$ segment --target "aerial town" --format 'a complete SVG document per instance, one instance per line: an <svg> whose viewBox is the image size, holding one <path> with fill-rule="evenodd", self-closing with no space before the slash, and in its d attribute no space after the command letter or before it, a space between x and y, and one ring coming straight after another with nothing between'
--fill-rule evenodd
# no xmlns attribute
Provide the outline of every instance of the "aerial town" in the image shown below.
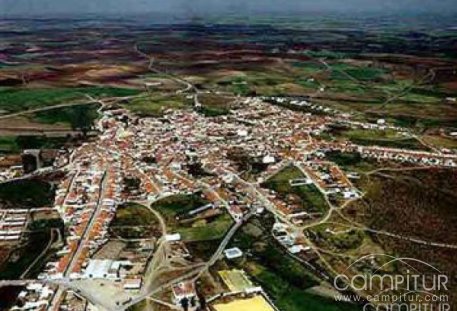
<svg viewBox="0 0 457 311"><path fill-rule="evenodd" d="M194 7L181 17L166 14L111 17L96 14L63 18L29 18L12 15L0 22L0 95L0 310L23 311L375 311L453 311L457 302L457 228L456 197L457 181L457 67L455 48L455 16L385 16L319 15L269 14L209 16L187 17ZM247 4L233 5L235 12Z"/></svg>
<svg viewBox="0 0 457 311"><path fill-rule="evenodd" d="M262 98L240 98L228 116L207 118L194 111L167 110L162 118L138 118L124 109L105 108L97 126L101 134L96 141L84 144L56 161L66 173L56 192L54 209L61 215L68 233L65 245L39 275L36 282L29 282L19 295L21 303L10 310L78 310L87 304L112 310L119 308L126 309L150 295L169 286L173 293L163 304L173 304L177 308L196 310L202 302L195 289L195 279L222 257L231 260L243 256L243 249L228 247L228 243L239 228L253 216L267 212L273 214L276 220L271 233L285 251L305 261L313 257L314 244L304 233L304 229L323 223L337 210L365 194L350 181L357 173L344 171L336 164L324 159L328 151L359 152L363 157L380 161L396 161L413 165L452 167L457 166L457 155L400 149L358 146L350 143L332 143L319 138L334 122L349 122L346 118L332 118L297 112L265 103ZM181 194L187 195L197 193L209 203L189 211L186 216L190 219L211 219L216 215L229 214L232 221L224 238L208 262L199 264L185 259L190 254L181 243L182 235L164 226L161 235L154 239L138 239L138 248L115 259L97 259L93 257L112 238L109 228L118 207L126 202L135 202L147 207L165 198ZM238 310L236 304L258 305L255 310L277 310L263 288L252 283L243 270L218 270L228 290L207 301L214 310ZM308 209L284 199L274 191L263 188L262 184L281 171L292 166L298 169L302 177L288 180L291 187L305 186L318 190L328 206L328 210ZM28 210L4 210L2 216L0 240L7 241L18 240L24 228ZM232 152L240 148L251 158L267 168L254 178L243 179L242 165L233 159ZM174 256L179 257L182 273L175 275L169 263ZM139 182L133 191L124 191L127 178L136 178ZM158 288L153 285L158 274L166 276L166 282ZM204 173L192 174L185 168L194 164ZM358 123L350 126L375 127L379 125ZM326 273L320 272L323 278L330 279Z"/></svg>

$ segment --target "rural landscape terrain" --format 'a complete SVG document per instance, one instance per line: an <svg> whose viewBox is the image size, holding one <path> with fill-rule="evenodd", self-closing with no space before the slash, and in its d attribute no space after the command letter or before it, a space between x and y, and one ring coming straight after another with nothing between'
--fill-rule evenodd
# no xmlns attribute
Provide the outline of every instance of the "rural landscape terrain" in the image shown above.
<svg viewBox="0 0 457 311"><path fill-rule="evenodd" d="M0 310L88 310L335 311L376 310L457 311L457 28L455 16L355 16L346 15L272 16L265 14L245 20L235 16L178 19L162 16L58 18L5 18L0 21ZM395 282L420 275L420 287L386 286L388 280Z"/></svg>

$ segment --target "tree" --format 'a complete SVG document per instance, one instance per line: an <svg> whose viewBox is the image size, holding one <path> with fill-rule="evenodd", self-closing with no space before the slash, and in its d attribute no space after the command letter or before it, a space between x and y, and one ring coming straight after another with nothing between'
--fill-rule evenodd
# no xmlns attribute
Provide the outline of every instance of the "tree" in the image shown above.
<svg viewBox="0 0 457 311"><path fill-rule="evenodd" d="M204 296L200 294L198 296L200 306L202 310L205 310L206 308L206 300Z"/></svg>
<svg viewBox="0 0 457 311"><path fill-rule="evenodd" d="M189 299L187 298L183 298L181 301L181 305L184 311L188 311L189 307Z"/></svg>
<svg viewBox="0 0 457 311"><path fill-rule="evenodd" d="M76 130L80 130L82 133L84 137L86 137L89 130L91 129L92 125L92 119L93 110L85 106L81 105L82 106L77 106L71 107L71 110L69 111L70 123L72 128Z"/></svg>

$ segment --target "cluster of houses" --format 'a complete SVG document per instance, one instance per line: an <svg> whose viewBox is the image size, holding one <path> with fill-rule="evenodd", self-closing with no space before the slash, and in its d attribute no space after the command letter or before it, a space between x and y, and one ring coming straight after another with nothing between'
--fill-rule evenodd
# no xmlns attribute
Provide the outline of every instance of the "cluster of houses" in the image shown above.
<svg viewBox="0 0 457 311"><path fill-rule="evenodd" d="M64 221L66 228L65 245L47 265L38 278L43 279L88 279L96 277L104 278L115 275L118 280L126 276L122 269L130 264L124 262L113 262L108 272L103 269L107 267L106 261L102 264L90 258L109 240L109 225L115 215L117 205L122 202L123 177L125 172L122 163L119 159L119 145L122 145L124 138L118 135L117 123L113 121L112 126L106 129L97 143L85 143L73 152L68 174L56 190L55 207ZM125 279L125 289L138 289L141 285L141 277ZM46 306L52 301L58 304L64 300L65 296L57 297L55 295L47 295ZM24 306L31 302L34 295L23 294ZM42 310L38 308L26 310ZM42 298L40 304L44 304Z"/></svg>
<svg viewBox="0 0 457 311"><path fill-rule="evenodd" d="M112 176L108 173L106 160L100 157L87 145L84 154L81 158L76 158L74 164L77 167L74 174L69 175L68 188L60 188L57 192L56 206L60 213L68 230L69 234L66 238L66 247L59 252L60 258L57 262L48 264L49 268L47 274L55 277L70 276L76 278L80 274L87 257L106 241L104 237L107 231L107 227L110 217L114 216L114 203L113 198L108 197L104 197L105 187L114 187L114 181ZM91 222L95 222L94 226Z"/></svg>
<svg viewBox="0 0 457 311"><path fill-rule="evenodd" d="M46 310L49 304L50 299L51 299L55 292L54 288L48 285L40 283L30 283L22 290L20 292L18 296L18 304L12 307L10 311L41 310Z"/></svg>
<svg viewBox="0 0 457 311"><path fill-rule="evenodd" d="M339 110L323 106L318 104L312 103L301 97L297 98L293 97L281 97L275 96L273 97L261 97L262 100L272 103L280 105L287 105L294 106L298 108L304 108L307 110L317 113L323 113L331 115L343 115L347 117L349 116L343 113Z"/></svg>
<svg viewBox="0 0 457 311"><path fill-rule="evenodd" d="M304 177L288 180L290 187L313 186L324 196L337 194L344 200L356 199L360 194L343 171L333 163L322 160L310 159L308 155L327 149L359 152L364 157L393 160L433 166L456 166L456 155L375 147L365 147L344 143L328 143L314 138L325 130L333 120L325 115L304 114L264 103L260 98L247 98L234 107L229 115L207 118L194 111L164 111L163 117L136 119L123 109L106 110L98 124L101 134L98 141L84 144L71 154L69 163L65 161L68 173L56 192L55 206L64 221L68 234L64 248L57 253L58 257L47 264L40 278L94 279L120 280L124 290L140 290L145 269L137 269L137 275L132 275L131 269L137 259L134 254L127 260L94 259L93 255L109 241L109 227L119 204L129 200L151 202L173 194L190 194L200 190L211 203L190 211L189 218L223 209L230 214L235 222L241 222L247 214L253 212L261 213L264 208L272 208L295 224L300 225L304 220L323 215L313 215L269 191L259 188L262 183L287 166L293 164L302 171ZM289 224L277 222L271 235L292 254L306 256L310 250ZM194 282L182 282L172 287L173 303L189 310L198 309L199 303ZM7 212L0 216L0 237L20 237L8 223L16 223L23 229L26 216ZM26 289L22 297L25 302L36 303L36 292L40 292L38 301L63 301L63 297L43 287ZM303 101L273 98L276 102L308 107L312 110L322 108ZM170 234L167 238L178 248L180 237ZM237 256L238 252L233 250L225 256ZM377 122L376 128L387 126L382 122ZM240 177L250 179L250 183L243 182ZM226 310L221 306L215 310ZM27 310L41 310L32 307Z"/></svg>
<svg viewBox="0 0 457 311"><path fill-rule="evenodd" d="M297 254L301 252L307 252L312 249L308 246L304 245L303 241L301 239L301 234L286 224L278 222L276 222L273 226L272 230L272 234L275 239L292 254Z"/></svg>
<svg viewBox="0 0 457 311"><path fill-rule="evenodd" d="M16 178L21 177L24 173L22 165L8 165L4 167L0 167L0 182L6 182ZM0 161L2 160L0 156Z"/></svg>
<svg viewBox="0 0 457 311"><path fill-rule="evenodd" d="M20 240L23 233L27 225L28 216L29 210L25 209L6 209L4 210L0 210L0 243L5 242L17 242Z"/></svg>
<svg viewBox="0 0 457 311"><path fill-rule="evenodd" d="M322 193L326 195L337 194L341 195L344 200L358 198L361 194L351 182L346 173L342 171L340 167L331 162L323 161L303 161L304 167L303 169L307 176L310 176L310 180L315 184Z"/></svg>
<svg viewBox="0 0 457 311"><path fill-rule="evenodd" d="M314 154L317 155L326 156L322 150L328 150L346 152L357 152L364 158L372 159L380 161L392 161L400 163L410 164L420 166L451 168L457 167L457 154L432 152L423 150L414 150L374 146L362 146L347 142L333 142L320 143L318 147L317 145Z"/></svg>
<svg viewBox="0 0 457 311"><path fill-rule="evenodd" d="M457 155L453 154L443 154L424 151L419 151L399 149L373 146L357 146L356 149L363 157L372 158L380 160L389 160L423 166L446 167L457 167Z"/></svg>

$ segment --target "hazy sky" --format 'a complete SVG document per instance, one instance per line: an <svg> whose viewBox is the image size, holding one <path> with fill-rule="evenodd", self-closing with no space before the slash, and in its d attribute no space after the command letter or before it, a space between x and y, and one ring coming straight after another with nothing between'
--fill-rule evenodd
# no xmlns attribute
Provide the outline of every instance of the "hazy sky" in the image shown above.
<svg viewBox="0 0 457 311"><path fill-rule="evenodd" d="M245 14L268 11L289 12L324 11L342 11L347 12L366 11L395 12L402 11L414 13L419 12L457 12L457 0L0 0L0 15L39 15L63 13L68 14L102 13L117 14L145 13L150 12L169 12L181 15L203 15L207 13L223 13L227 12Z"/></svg>

